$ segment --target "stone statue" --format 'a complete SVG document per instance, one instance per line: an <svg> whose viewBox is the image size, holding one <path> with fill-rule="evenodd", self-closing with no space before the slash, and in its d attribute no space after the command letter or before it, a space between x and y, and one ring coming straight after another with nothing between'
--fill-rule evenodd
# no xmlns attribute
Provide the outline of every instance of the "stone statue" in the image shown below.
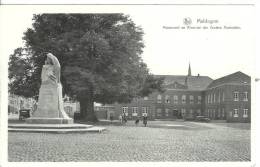
<svg viewBox="0 0 260 167"><path fill-rule="evenodd" d="M49 53L47 55L47 60L46 58L45 64L42 69L42 73L41 77L42 81L42 84L52 83L55 84L60 83L60 65L58 60L53 54Z"/></svg>
<svg viewBox="0 0 260 167"><path fill-rule="evenodd" d="M53 54L49 53L48 52L45 64L42 69L41 78L42 81L39 93L39 97L37 110L33 113L32 117L26 120L26 122L31 123L39 123L60 124L66 124L71 123L74 121L72 119L68 117L68 116L64 110L63 106L62 91L62 86L60 80L60 65L58 60Z"/></svg>

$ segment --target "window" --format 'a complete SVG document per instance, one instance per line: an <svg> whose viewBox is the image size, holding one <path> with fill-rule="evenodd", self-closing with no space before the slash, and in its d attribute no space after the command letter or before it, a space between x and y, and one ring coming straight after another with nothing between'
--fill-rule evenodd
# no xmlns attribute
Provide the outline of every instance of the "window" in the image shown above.
<svg viewBox="0 0 260 167"><path fill-rule="evenodd" d="M64 108L67 113L71 113L73 109L71 106L68 106L64 107Z"/></svg>
<svg viewBox="0 0 260 167"><path fill-rule="evenodd" d="M207 94L205 97L205 103L207 103Z"/></svg>
<svg viewBox="0 0 260 167"><path fill-rule="evenodd" d="M149 108L147 107L142 107L142 115L143 117L145 113L146 114L148 115L148 112Z"/></svg>
<svg viewBox="0 0 260 167"><path fill-rule="evenodd" d="M248 117L248 109L244 109L243 112L243 117L246 118Z"/></svg>
<svg viewBox="0 0 260 167"><path fill-rule="evenodd" d="M150 99L146 96L145 95L144 100L148 100Z"/></svg>
<svg viewBox="0 0 260 167"><path fill-rule="evenodd" d="M198 104L201 104L201 100L202 100L201 96L198 96Z"/></svg>
<svg viewBox="0 0 260 167"><path fill-rule="evenodd" d="M234 101L239 101L239 92L234 92Z"/></svg>
<svg viewBox="0 0 260 167"><path fill-rule="evenodd" d="M165 116L168 117L169 115L169 109L167 107L165 110Z"/></svg>
<svg viewBox="0 0 260 167"><path fill-rule="evenodd" d="M248 92L244 92L244 99L242 100L247 101L248 101Z"/></svg>
<svg viewBox="0 0 260 167"><path fill-rule="evenodd" d="M233 117L233 114L231 110L230 113L230 117Z"/></svg>
<svg viewBox="0 0 260 167"><path fill-rule="evenodd" d="M193 111L194 110L190 109L190 114L193 115Z"/></svg>
<svg viewBox="0 0 260 167"><path fill-rule="evenodd" d="M157 108L156 115L157 113L157 117L161 117L161 109L159 108Z"/></svg>
<svg viewBox="0 0 260 167"><path fill-rule="evenodd" d="M233 117L238 117L238 109L234 109L234 113Z"/></svg>
<svg viewBox="0 0 260 167"><path fill-rule="evenodd" d="M214 92L213 99L214 104L216 101L215 102L216 98L215 100L215 94Z"/></svg>
<svg viewBox="0 0 260 167"><path fill-rule="evenodd" d="M208 105L210 102L210 93L208 96Z"/></svg>
<svg viewBox="0 0 260 167"><path fill-rule="evenodd" d="M213 95L211 93L211 103L213 103Z"/></svg>
<svg viewBox="0 0 260 167"><path fill-rule="evenodd" d="M137 116L138 114L138 107L132 107L132 116Z"/></svg>
<svg viewBox="0 0 260 167"><path fill-rule="evenodd" d="M221 96L219 92L218 101L220 104L220 96Z"/></svg>
<svg viewBox="0 0 260 167"><path fill-rule="evenodd" d="M163 96L159 95L157 97L157 103L162 103L162 97Z"/></svg>
<svg viewBox="0 0 260 167"><path fill-rule="evenodd" d="M219 107L218 112L218 118L222 117L221 116L221 111Z"/></svg>
<svg viewBox="0 0 260 167"><path fill-rule="evenodd" d="M224 103L225 99L225 93L223 92L222 100Z"/></svg>
<svg viewBox="0 0 260 167"><path fill-rule="evenodd" d="M178 96L176 95L174 95L174 104L178 104Z"/></svg>
<svg viewBox="0 0 260 167"><path fill-rule="evenodd" d="M182 103L185 104L186 102L186 95L182 95Z"/></svg>
<svg viewBox="0 0 260 167"><path fill-rule="evenodd" d="M190 104L193 104L194 102L194 96L192 95L189 96L190 100Z"/></svg>
<svg viewBox="0 0 260 167"><path fill-rule="evenodd" d="M225 115L225 111L223 107L222 109L222 116L224 119Z"/></svg>
<svg viewBox="0 0 260 167"><path fill-rule="evenodd" d="M197 115L200 116L201 114L201 110L199 108L197 111Z"/></svg>
<svg viewBox="0 0 260 167"><path fill-rule="evenodd" d="M181 111L182 116L185 116L186 110L185 108L182 108Z"/></svg>
<svg viewBox="0 0 260 167"><path fill-rule="evenodd" d="M170 97L171 96L167 95L165 97L165 103L170 103Z"/></svg>
<svg viewBox="0 0 260 167"><path fill-rule="evenodd" d="M128 116L128 107L122 107L122 114L126 114L124 115Z"/></svg>

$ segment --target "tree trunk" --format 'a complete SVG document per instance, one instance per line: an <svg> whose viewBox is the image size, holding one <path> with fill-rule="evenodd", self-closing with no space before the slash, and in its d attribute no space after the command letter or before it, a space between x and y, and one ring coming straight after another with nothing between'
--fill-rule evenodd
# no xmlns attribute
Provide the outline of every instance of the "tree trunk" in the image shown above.
<svg viewBox="0 0 260 167"><path fill-rule="evenodd" d="M80 106L80 117L81 121L85 121L96 122L98 121L94 111L94 105L93 94L89 92L87 92L79 98Z"/></svg>

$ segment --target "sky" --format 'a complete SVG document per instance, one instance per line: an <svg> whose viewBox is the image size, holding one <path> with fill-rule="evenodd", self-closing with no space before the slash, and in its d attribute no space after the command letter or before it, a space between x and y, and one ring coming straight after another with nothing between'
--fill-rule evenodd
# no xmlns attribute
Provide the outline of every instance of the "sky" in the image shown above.
<svg viewBox="0 0 260 167"><path fill-rule="evenodd" d="M126 14L139 26L143 28L144 34L144 41L145 47L143 50L142 58L149 68L151 73L155 74L176 75L186 75L188 71L189 62L191 66L192 75L199 75L208 76L214 79L239 71L241 71L249 75L254 76L256 72L255 67L255 57L254 20L252 6L235 6L227 8L226 6L135 6L111 7L110 5L110 9L99 7L89 10L83 7L72 9L67 8L63 9L40 7L39 10L35 7L31 8L25 7L19 7L12 9L1 10L4 20L1 24L5 26L0 29L4 38L5 47L3 53L6 56L10 55L15 48L23 46L23 33L32 25L32 17L34 13L51 13L55 12L62 13L75 12L79 13L106 12L104 13L118 12ZM183 20L188 17L192 23L186 26ZM238 29L223 29L224 26L240 27ZM207 20L215 22L213 23L202 23L197 20ZM200 27L201 29L187 29L187 26L194 27ZM222 27L222 29L213 29L210 27ZM208 27L208 29L202 29L204 27ZM180 28L185 27L185 30Z"/></svg>

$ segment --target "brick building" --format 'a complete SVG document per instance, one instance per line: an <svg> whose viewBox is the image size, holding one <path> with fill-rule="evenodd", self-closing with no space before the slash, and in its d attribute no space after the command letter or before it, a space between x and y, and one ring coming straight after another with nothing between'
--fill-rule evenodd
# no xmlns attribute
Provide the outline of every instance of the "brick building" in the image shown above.
<svg viewBox="0 0 260 167"><path fill-rule="evenodd" d="M215 80L208 86L205 92L205 115L212 119L223 119L229 122L250 122L251 100L251 78L247 75L241 72L238 72L231 74Z"/></svg>
<svg viewBox="0 0 260 167"><path fill-rule="evenodd" d="M125 113L129 119L133 119L138 116L140 117L145 113L147 113L149 119L184 119L189 120L201 115L207 116L213 119L223 119L229 122L250 122L250 110L251 112L250 97L250 77L242 72L237 72L233 74L214 80L207 76L192 76L190 67L189 65L188 75L156 75L159 77L165 77L164 86L166 90L164 93L155 92L147 97L135 99L130 103L124 104L114 104L114 114L117 118L120 114Z"/></svg>

